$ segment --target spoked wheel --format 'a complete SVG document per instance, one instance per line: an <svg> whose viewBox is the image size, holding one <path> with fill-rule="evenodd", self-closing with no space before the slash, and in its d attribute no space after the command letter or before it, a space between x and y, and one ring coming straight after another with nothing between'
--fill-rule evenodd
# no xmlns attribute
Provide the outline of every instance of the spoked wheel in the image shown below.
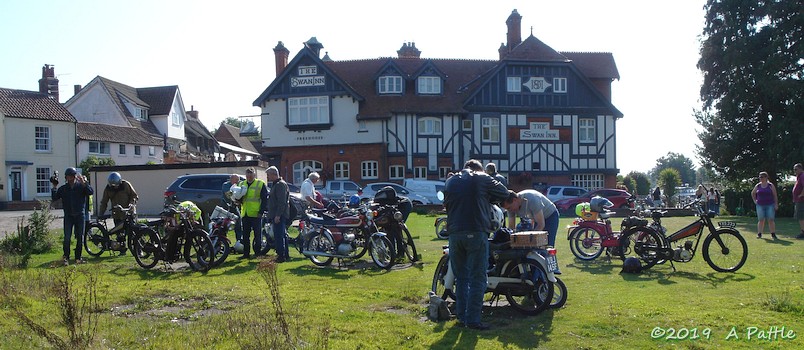
<svg viewBox="0 0 804 350"><path fill-rule="evenodd" d="M447 274L449 267L449 255L443 255L439 261L436 267L433 278L431 290L438 296L445 300L449 298L455 301L456 299L454 293L454 284L449 286L445 286L445 278Z"/></svg>
<svg viewBox="0 0 804 350"><path fill-rule="evenodd" d="M664 246L664 238L654 230L647 227L635 227L624 232L620 239L619 251L621 259L625 260L629 255L633 255L640 259L641 267L643 270L651 267L664 260L662 252L666 250Z"/></svg>
<svg viewBox="0 0 804 350"><path fill-rule="evenodd" d="M374 263L379 267L385 269L390 269L394 264L396 256L393 244L387 236L374 234L370 238L369 253Z"/></svg>
<svg viewBox="0 0 804 350"><path fill-rule="evenodd" d="M312 252L324 253L331 254L334 250L334 242L329 236L321 232L317 232L311 237L307 243L307 246L305 250ZM329 266L334 257L329 256L313 255L309 255L308 257L316 266Z"/></svg>
<svg viewBox="0 0 804 350"><path fill-rule="evenodd" d="M567 288L563 281L558 277L556 275L556 283L554 283L554 291L552 300L550 304L550 308L555 308L557 309L562 307L566 303L567 297Z"/></svg>
<svg viewBox="0 0 804 350"><path fill-rule="evenodd" d="M522 313L528 315L536 315L548 308L553 300L554 288L554 284L547 279L547 275L543 267L532 259L514 266L506 273L506 277L515 278L520 280L520 285L517 287L513 287L506 291L506 299L513 308Z"/></svg>
<svg viewBox="0 0 804 350"><path fill-rule="evenodd" d="M105 231L102 225L97 223L91 223L87 229L84 235L84 246L87 253L91 255L96 257L101 255L105 250L105 245L108 240L108 236Z"/></svg>
<svg viewBox="0 0 804 350"><path fill-rule="evenodd" d="M159 252L162 249L159 237L153 229L149 228L145 229L142 229L132 234L132 248L131 250L137 264L146 269L153 268L158 262L161 255Z"/></svg>
<svg viewBox="0 0 804 350"><path fill-rule="evenodd" d="M440 239L448 239L446 228L447 221L445 217L444 217L436 219L435 230L436 236Z"/></svg>
<svg viewBox="0 0 804 350"><path fill-rule="evenodd" d="M260 246L255 250L255 255L263 255L267 254L270 249L274 248L275 244L274 240L271 236L272 232L272 225L266 222L263 226L260 234L260 238L259 242Z"/></svg>
<svg viewBox="0 0 804 350"><path fill-rule="evenodd" d="M214 259L213 266L217 266L223 263L227 258L231 250L230 245L228 240L224 238L217 235L217 228L210 237L213 245L214 253Z"/></svg>
<svg viewBox="0 0 804 350"><path fill-rule="evenodd" d="M196 229L190 232L184 244L184 256L185 260L193 271L207 272L212 267L214 260L214 248L210 240L205 231Z"/></svg>
<svg viewBox="0 0 804 350"><path fill-rule="evenodd" d="M405 255L411 263L417 261L418 257L416 247L413 238L405 224L400 224L403 235L402 239L403 239L405 247L404 251Z"/></svg>
<svg viewBox="0 0 804 350"><path fill-rule="evenodd" d="M708 235L705 239L703 245L703 258L713 269L719 272L734 272L740 269L747 260L748 250L745 239L738 233L726 230L719 230L712 234Z"/></svg>
<svg viewBox="0 0 804 350"><path fill-rule="evenodd" d="M582 260L593 260L599 257L603 251L602 241L602 237L600 233L593 229L585 227L577 227L571 232L569 240L570 248L573 255Z"/></svg>
<svg viewBox="0 0 804 350"><path fill-rule="evenodd" d="M355 250L352 255L353 259L358 259L365 255L365 254L368 249L369 242L368 235L370 234L361 230L357 230L354 242Z"/></svg>

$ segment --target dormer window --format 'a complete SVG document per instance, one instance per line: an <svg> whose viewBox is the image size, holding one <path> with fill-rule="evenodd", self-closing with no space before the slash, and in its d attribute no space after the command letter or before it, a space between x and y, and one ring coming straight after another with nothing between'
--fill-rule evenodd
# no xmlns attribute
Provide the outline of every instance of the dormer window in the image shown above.
<svg viewBox="0 0 804 350"><path fill-rule="evenodd" d="M401 94L403 91L403 81L401 76L381 76L378 81L378 89L380 94Z"/></svg>
<svg viewBox="0 0 804 350"><path fill-rule="evenodd" d="M179 113L175 112L171 112L171 117L172 125L177 126L181 126L181 119Z"/></svg>
<svg viewBox="0 0 804 350"><path fill-rule="evenodd" d="M142 120L147 120L148 114L148 113L147 109L143 108L136 108L135 117L136 118Z"/></svg>
<svg viewBox="0 0 804 350"><path fill-rule="evenodd" d="M441 81L440 77L436 76L420 76L417 80L417 92L420 94L441 94Z"/></svg>

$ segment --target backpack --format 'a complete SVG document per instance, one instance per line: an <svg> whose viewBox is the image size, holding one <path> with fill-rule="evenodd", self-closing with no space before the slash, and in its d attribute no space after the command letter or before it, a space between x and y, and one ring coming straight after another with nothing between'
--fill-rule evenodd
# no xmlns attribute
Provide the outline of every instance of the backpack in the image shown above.
<svg viewBox="0 0 804 350"><path fill-rule="evenodd" d="M289 203L289 221L294 221L292 220L300 219L302 215L305 211L305 202L293 196L290 196Z"/></svg>

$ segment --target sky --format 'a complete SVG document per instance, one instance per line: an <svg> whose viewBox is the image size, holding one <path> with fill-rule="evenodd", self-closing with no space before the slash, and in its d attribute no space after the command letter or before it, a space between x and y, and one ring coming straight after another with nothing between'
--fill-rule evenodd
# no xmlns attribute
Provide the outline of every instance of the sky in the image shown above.
<svg viewBox="0 0 804 350"><path fill-rule="evenodd" d="M251 104L275 78L274 47L282 40L292 59L302 48L302 43L315 36L333 60L394 57L404 43L414 42L424 58L499 59L497 50L506 39L506 20L515 8L522 17L522 40L532 34L557 51L612 52L621 78L612 82L612 102L625 116L617 122L617 165L623 175L631 171L647 172L656 165L656 160L670 152L683 154L698 164L695 152L699 127L692 112L700 106L699 94L702 77L696 66L699 57L700 37L704 23L703 0L657 1L608 0L516 1L432 1L410 0L402 2L370 1L254 1L161 0L111 1L3 0L0 4L0 87L37 91L43 64L54 64L62 103L73 97L74 85L86 85L97 75L134 87L178 85L186 109L198 110L200 119L210 129L215 129L225 118L260 114Z"/></svg>

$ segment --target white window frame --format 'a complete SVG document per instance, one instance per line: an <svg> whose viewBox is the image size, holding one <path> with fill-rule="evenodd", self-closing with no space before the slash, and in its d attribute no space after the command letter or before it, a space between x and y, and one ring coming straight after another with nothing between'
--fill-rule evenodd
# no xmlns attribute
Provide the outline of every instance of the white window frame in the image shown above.
<svg viewBox="0 0 804 350"><path fill-rule="evenodd" d="M361 161L361 179L378 179L378 161Z"/></svg>
<svg viewBox="0 0 804 350"><path fill-rule="evenodd" d="M49 195L51 192L51 188L52 186L49 180L51 175L51 167L36 167L35 172L36 191L37 195Z"/></svg>
<svg viewBox="0 0 804 350"><path fill-rule="evenodd" d="M119 144L118 151L120 156L125 156L127 155L126 150L126 145L124 144Z"/></svg>
<svg viewBox="0 0 804 350"><path fill-rule="evenodd" d="M432 135L437 136L442 134L442 122L440 119L432 117L427 117L418 119L418 135Z"/></svg>
<svg viewBox="0 0 804 350"><path fill-rule="evenodd" d="M452 168L450 167L439 167L439 179L442 180L446 180L449 173L452 172Z"/></svg>
<svg viewBox="0 0 804 350"><path fill-rule="evenodd" d="M392 165L390 166L389 167L389 179L404 179L405 175L405 167L402 165Z"/></svg>
<svg viewBox="0 0 804 350"><path fill-rule="evenodd" d="M358 121L358 132L366 132L368 131L367 124L365 121Z"/></svg>
<svg viewBox="0 0 804 350"><path fill-rule="evenodd" d="M326 124L330 123L329 97L325 96L308 96L310 97L288 98L288 125L311 125Z"/></svg>
<svg viewBox="0 0 804 350"><path fill-rule="evenodd" d="M413 175L414 179L427 179L427 167L425 166L415 166L413 170Z"/></svg>
<svg viewBox="0 0 804 350"><path fill-rule="evenodd" d="M181 122L179 113L175 112L171 112L171 117L172 125L176 126L180 126L181 124Z"/></svg>
<svg viewBox="0 0 804 350"><path fill-rule="evenodd" d="M293 184L300 184L307 179L308 175L313 172L321 173L323 168L323 163L319 161L313 160L303 160L297 162L293 164Z"/></svg>
<svg viewBox="0 0 804 350"><path fill-rule="evenodd" d="M553 92L556 93L566 93L567 91L567 78L559 77L555 77L557 78L553 78Z"/></svg>
<svg viewBox="0 0 804 350"><path fill-rule="evenodd" d="M522 85L522 81L521 77L507 77L507 92L521 92Z"/></svg>
<svg viewBox="0 0 804 350"><path fill-rule="evenodd" d="M51 150L50 126L42 125L36 125L35 128L35 152L50 152Z"/></svg>
<svg viewBox="0 0 804 350"><path fill-rule="evenodd" d="M334 180L349 180L350 174L349 162L335 162L333 166L334 170Z"/></svg>
<svg viewBox="0 0 804 350"><path fill-rule="evenodd" d="M421 76L417 78L417 92L420 94L441 94L442 89L441 86L441 78L437 76Z"/></svg>
<svg viewBox="0 0 804 350"><path fill-rule="evenodd" d="M403 80L401 76L383 76L378 78L379 92L381 94L401 94L403 91Z"/></svg>
<svg viewBox="0 0 804 350"><path fill-rule="evenodd" d="M573 174L571 180L571 185L578 187L585 188L591 191L592 190L599 189L604 187L604 182L605 176L602 174Z"/></svg>
<svg viewBox="0 0 804 350"><path fill-rule="evenodd" d="M149 146L148 149L149 157L155 157L156 153L155 148L155 146Z"/></svg>
<svg viewBox="0 0 804 350"><path fill-rule="evenodd" d="M481 131L481 138L482 142L500 142L500 119L498 118L486 117L481 119L482 128Z"/></svg>
<svg viewBox="0 0 804 350"><path fill-rule="evenodd" d="M596 119L592 118L578 118L578 141L581 143L596 143Z"/></svg>
<svg viewBox="0 0 804 350"><path fill-rule="evenodd" d="M94 141L89 141L88 153L90 154L105 155L111 155L110 152L110 145L108 142ZM95 149L93 152L93 144ZM104 151L105 148L105 153Z"/></svg>

